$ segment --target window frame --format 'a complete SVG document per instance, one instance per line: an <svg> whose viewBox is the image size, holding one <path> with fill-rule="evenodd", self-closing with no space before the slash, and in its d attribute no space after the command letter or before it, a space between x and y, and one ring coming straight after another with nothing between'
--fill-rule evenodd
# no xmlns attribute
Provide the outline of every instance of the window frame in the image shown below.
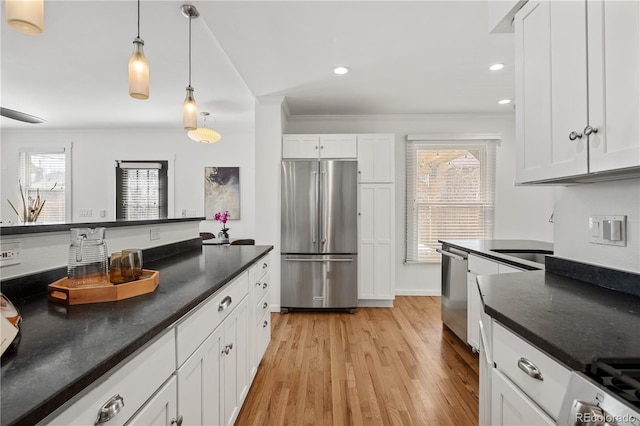
<svg viewBox="0 0 640 426"><path fill-rule="evenodd" d="M170 193L173 185L170 184L172 176L170 172L172 168L169 160L115 160L114 198L114 213L116 220L148 220L152 218L131 218L117 217L123 211L117 203L121 196L119 193L119 186L122 176L119 171L124 169L141 170L148 170L155 169L160 170L159 185L159 190L161 190L164 183L165 194L160 196L160 200L165 200L164 206L160 205L159 217L152 219L165 219L170 217L170 214L173 210L170 205ZM126 164L128 167L121 167L121 164Z"/></svg>
<svg viewBox="0 0 640 426"><path fill-rule="evenodd" d="M486 166L481 169L482 174L490 173L482 178L485 185L490 185L489 190L485 186L484 191L490 191L487 195L490 199L490 205L493 213L491 217L491 235L486 235L487 239L492 237L494 225L495 207L497 155L496 146L500 139L500 135L487 134L447 135L407 135L405 158L406 197L405 204L405 264L436 264L441 262L440 256L434 257L430 260L420 260L417 234L419 225L418 220L415 183L410 180L416 177L415 172L417 156L416 152L425 145L430 149L456 150L461 149L478 149L485 150L485 159L493 170L487 170ZM443 238L452 238L436 236L436 240Z"/></svg>
<svg viewBox="0 0 640 426"><path fill-rule="evenodd" d="M72 214L72 163L72 154L73 142L67 142L65 143L58 143L54 145L48 144L33 144L17 147L17 172L16 191L18 187L18 182L21 182L25 190L27 183L22 181L21 168L21 157L23 153L35 154L40 153L44 154L49 153L64 153L65 163L64 199L64 221L54 223L66 223L71 222ZM41 192L41 196L46 197L46 192ZM15 200L20 203L22 201ZM26 192L24 197L27 197Z"/></svg>

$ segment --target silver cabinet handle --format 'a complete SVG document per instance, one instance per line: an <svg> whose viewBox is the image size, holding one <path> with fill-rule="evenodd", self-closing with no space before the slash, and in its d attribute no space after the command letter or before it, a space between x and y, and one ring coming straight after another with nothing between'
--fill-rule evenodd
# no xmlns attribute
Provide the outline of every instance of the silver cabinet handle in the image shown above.
<svg viewBox="0 0 640 426"><path fill-rule="evenodd" d="M233 344L231 343L224 346L226 347L220 352L223 354L229 354L230 350L233 349Z"/></svg>
<svg viewBox="0 0 640 426"><path fill-rule="evenodd" d="M268 321L265 320L263 324L263 328L266 328L268 325Z"/></svg>
<svg viewBox="0 0 640 426"><path fill-rule="evenodd" d="M266 268L269 267L267 266L269 265L265 262L265 264L264 262L262 266L264 270Z"/></svg>
<svg viewBox="0 0 640 426"><path fill-rule="evenodd" d="M569 134L569 138L571 141L575 141L577 139L581 139L583 135L574 131L573 131Z"/></svg>
<svg viewBox="0 0 640 426"><path fill-rule="evenodd" d="M262 284L262 288L265 289L268 287L268 283L266 282Z"/></svg>
<svg viewBox="0 0 640 426"><path fill-rule="evenodd" d="M228 345L230 350L233 349L233 343L231 343Z"/></svg>
<svg viewBox="0 0 640 426"><path fill-rule="evenodd" d="M218 307L218 311L222 311L226 309L232 303L232 299L230 296L226 296L220 303Z"/></svg>
<svg viewBox="0 0 640 426"><path fill-rule="evenodd" d="M468 259L467 258L461 255L454 254L445 250L439 249L440 248L436 249L436 253L437 252L444 256L452 258L456 260L460 260L460 261L464 260Z"/></svg>
<svg viewBox="0 0 640 426"><path fill-rule="evenodd" d="M263 309L266 309L268 307L268 303L266 302L264 302L263 305Z"/></svg>
<svg viewBox="0 0 640 426"><path fill-rule="evenodd" d="M298 258L290 258L288 257L284 259L288 261L303 262L351 262L354 260L351 258L328 259L320 259Z"/></svg>
<svg viewBox="0 0 640 426"><path fill-rule="evenodd" d="M118 394L116 394L107 401L99 410L98 415L94 424L97 425L105 423L116 417L121 410L124 406L124 401L122 397Z"/></svg>
<svg viewBox="0 0 640 426"><path fill-rule="evenodd" d="M591 126L587 125L584 130L584 134L588 136L592 134L593 133L598 133L598 129Z"/></svg>
<svg viewBox="0 0 640 426"><path fill-rule="evenodd" d="M523 357L519 359L517 364L520 369L525 372L531 377L538 380L542 381L543 379L541 372L537 366L527 359Z"/></svg>
<svg viewBox="0 0 640 426"><path fill-rule="evenodd" d="M173 418L171 421L171 425L174 425L181 426L183 422L183 415L182 417L181 415L176 418Z"/></svg>
<svg viewBox="0 0 640 426"><path fill-rule="evenodd" d="M259 288L260 286L261 288L262 283L260 282L256 282L255 286Z"/></svg>

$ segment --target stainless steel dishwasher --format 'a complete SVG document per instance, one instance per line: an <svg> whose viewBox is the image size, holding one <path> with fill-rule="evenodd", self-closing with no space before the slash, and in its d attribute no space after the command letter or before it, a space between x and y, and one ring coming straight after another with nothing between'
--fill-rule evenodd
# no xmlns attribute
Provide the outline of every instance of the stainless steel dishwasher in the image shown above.
<svg viewBox="0 0 640 426"><path fill-rule="evenodd" d="M442 283L441 310L441 318L444 324L462 340L466 345L467 341L467 291L468 253L443 244L442 248L436 251L442 255L441 270Z"/></svg>

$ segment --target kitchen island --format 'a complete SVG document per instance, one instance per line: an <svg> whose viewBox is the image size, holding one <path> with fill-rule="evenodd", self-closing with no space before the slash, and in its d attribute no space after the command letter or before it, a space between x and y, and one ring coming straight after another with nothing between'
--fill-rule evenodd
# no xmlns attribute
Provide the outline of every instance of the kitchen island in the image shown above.
<svg viewBox="0 0 640 426"><path fill-rule="evenodd" d="M88 391L94 383L104 381L113 370L147 344L164 333L174 324L251 267L258 260L272 250L272 246L203 246L145 264L145 268L160 271L160 284L156 292L116 302L67 306L48 301L45 293L15 302L23 318L20 341L17 351L3 358L1 372L1 421L2 425L23 424L35 424Z"/></svg>

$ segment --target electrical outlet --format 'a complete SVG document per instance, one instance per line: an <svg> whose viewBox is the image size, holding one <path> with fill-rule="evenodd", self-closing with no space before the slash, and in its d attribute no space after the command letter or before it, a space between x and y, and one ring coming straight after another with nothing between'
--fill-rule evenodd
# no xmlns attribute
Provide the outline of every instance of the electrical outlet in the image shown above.
<svg viewBox="0 0 640 426"><path fill-rule="evenodd" d="M106 210L104 209L100 209L99 212L100 217L102 218L106 217Z"/></svg>
<svg viewBox="0 0 640 426"><path fill-rule="evenodd" d="M0 267L18 264L20 263L20 258L21 246L22 246L20 242L3 242L0 251Z"/></svg>
<svg viewBox="0 0 640 426"><path fill-rule="evenodd" d="M79 217L92 217L92 209L80 209L79 212Z"/></svg>
<svg viewBox="0 0 640 426"><path fill-rule="evenodd" d="M159 240L160 238L160 229L158 228L154 228L150 230L150 241Z"/></svg>

